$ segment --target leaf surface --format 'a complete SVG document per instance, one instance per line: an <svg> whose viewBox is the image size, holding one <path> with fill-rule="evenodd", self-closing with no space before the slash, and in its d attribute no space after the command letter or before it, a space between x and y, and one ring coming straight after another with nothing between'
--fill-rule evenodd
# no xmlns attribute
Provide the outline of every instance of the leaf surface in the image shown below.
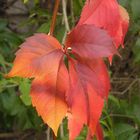
<svg viewBox="0 0 140 140"><path fill-rule="evenodd" d="M9 77L18 76L22 77L26 77L30 78L32 77L43 76L47 74L45 73L50 73L59 63L59 61L63 55L63 54L61 50L61 46L58 41L54 38L45 34L41 33L43 34L35 34L34 36L27 38L25 42L21 45L19 50L17 51L15 60L14 61L14 65L12 69L8 75L6 76Z"/></svg>
<svg viewBox="0 0 140 140"><path fill-rule="evenodd" d="M81 130L81 126L85 124L89 127L92 134L93 135L94 135L96 130L96 126L99 120L102 110L104 103L104 98L102 97L106 97L109 91L110 87L108 74L106 72L106 68L102 60L98 59L93 62L90 61L90 63L80 60L82 61L74 62L70 62L69 67L69 77L70 82L69 91L67 94L67 100L68 104L70 107L72 116L74 116L70 118L69 128L70 134L71 137L70 140L74 140L73 136L77 136L80 132ZM74 123L78 124L77 131L74 128ZM103 83L105 79L106 83Z"/></svg>
<svg viewBox="0 0 140 140"><path fill-rule="evenodd" d="M97 27L105 29L113 39L114 42L117 48L118 48L120 44L123 44L123 41L127 31L129 22L129 17L127 11L121 6L120 6L116 0L107 0L109 1L103 0L87 0L85 5L82 11L81 17L79 21L78 26L83 24L94 25Z"/></svg>
<svg viewBox="0 0 140 140"><path fill-rule="evenodd" d="M111 35L115 33L117 31L119 24L120 17L119 12L118 4L116 0L107 0L109 1L103 0L87 0L85 5L82 11L81 17L79 22L78 25L85 24L92 24L100 28L106 29Z"/></svg>
<svg viewBox="0 0 140 140"><path fill-rule="evenodd" d="M65 116L67 111L67 105L65 99L65 94L67 89L68 83L68 73L64 63L63 62L63 57L64 55L61 49L61 46L57 40L51 36L44 34L35 34L34 36L27 38L25 42L21 45L21 47L16 54L16 59L15 59L13 68L7 76L10 77L16 76L34 78L32 82L31 91L31 98L33 106L35 106L39 115L41 116L45 123L47 123L53 130L55 134L56 135L57 135L57 131L60 124L62 120Z"/></svg>
<svg viewBox="0 0 140 140"><path fill-rule="evenodd" d="M68 47L72 48L72 52L75 53L84 58L88 58L90 59L102 57L107 57L109 56L117 53L117 51L110 36L103 30L96 27L92 25L81 25L74 28L68 35L65 44Z"/></svg>
<svg viewBox="0 0 140 140"><path fill-rule="evenodd" d="M67 89L68 81L68 74L65 65L61 59L60 67L59 65L58 69L55 69L53 73L51 73L40 79L35 79L32 84L31 94L32 102L33 106L35 106L39 115L43 118L44 122L48 124L53 130L56 136L60 124L62 120L65 116L67 111L67 105L65 99L65 94Z"/></svg>
<svg viewBox="0 0 140 140"><path fill-rule="evenodd" d="M96 129L96 135L95 133L97 140L103 140L103 130L99 122L98 123Z"/></svg>
<svg viewBox="0 0 140 140"><path fill-rule="evenodd" d="M75 116L73 116L73 115L69 113L68 116L68 122L69 136L69 140L75 140L75 139L80 133L83 127L83 123L82 123L76 119L75 120Z"/></svg>
<svg viewBox="0 0 140 140"><path fill-rule="evenodd" d="M103 131L101 126L99 122L98 121L96 128L96 130L95 135L97 140L103 140L104 139L103 135ZM93 140L93 135L92 135L90 130L89 129L88 134L86 140Z"/></svg>
<svg viewBox="0 0 140 140"><path fill-rule="evenodd" d="M129 17L128 13L125 8L120 5L119 4L119 9L121 17L121 22L120 20L121 24L121 26L122 30L121 28L122 32L122 39L121 43L123 46L125 36L127 32L129 25Z"/></svg>

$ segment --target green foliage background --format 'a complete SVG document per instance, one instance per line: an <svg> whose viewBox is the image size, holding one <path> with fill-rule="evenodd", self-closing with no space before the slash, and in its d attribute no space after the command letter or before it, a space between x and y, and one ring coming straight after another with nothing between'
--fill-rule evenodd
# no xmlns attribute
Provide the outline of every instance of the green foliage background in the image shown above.
<svg viewBox="0 0 140 140"><path fill-rule="evenodd" d="M4 74L8 72L12 66L12 63L14 59L14 54L20 45L24 40L27 36L31 35L35 32L41 32L48 33L52 14L52 12L49 8L47 9L41 7L38 0L34 0L34 7L30 9L29 14L26 21L25 21L18 26L19 29L24 26L30 25L28 26L36 25L35 30L20 34L13 31L8 26L9 22L6 17L0 19L0 121L0 138L2 133L21 132L25 132L25 133L29 130L33 131L33 137L29 139L38 139L36 134L41 133L46 131L47 127L38 116L35 110L31 105L31 100L29 95L30 87L30 81L27 79L22 79L17 77L8 79L4 78ZM119 0L120 4L124 6L128 10L130 17L130 25L128 33L125 42L125 48L120 50L123 59L115 57L112 66L110 67L111 71L110 72L111 78L118 77L120 85L124 82L123 79L124 78L128 80L128 82L123 90L119 87L121 91L117 92L118 94L112 91L109 97L109 100L104 109L101 120L101 123L104 129L105 140L140 140L140 74L140 20L140 0ZM70 13L70 9L68 6L68 17L71 28L77 22L82 8L84 4L84 0L73 0L73 4L74 22ZM60 6L60 13L57 18L57 23L55 33L56 37L61 43L65 34L65 26L63 22L62 10ZM62 128L59 133L58 140L68 140L67 120L64 120L63 124L63 132ZM86 135L87 131L86 126L77 139L78 140L85 140ZM28 0L24 0L24 5L28 4ZM116 90L114 82L113 83L112 89ZM28 140L28 136L23 139ZM62 138L62 131L64 135ZM45 137L40 140L46 139Z"/></svg>

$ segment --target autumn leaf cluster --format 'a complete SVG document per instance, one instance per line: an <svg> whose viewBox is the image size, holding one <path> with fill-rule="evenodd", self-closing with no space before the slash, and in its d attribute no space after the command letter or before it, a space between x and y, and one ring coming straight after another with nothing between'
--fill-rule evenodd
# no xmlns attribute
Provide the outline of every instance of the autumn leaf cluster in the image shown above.
<svg viewBox="0 0 140 140"><path fill-rule="evenodd" d="M96 135L97 139L103 139L101 128L99 121L102 111L104 105L104 101L108 98L108 94L110 89L110 82L106 66L103 60L104 57L108 57L111 63L113 54L118 54L117 48L124 43L124 38L128 29L129 17L125 9L118 4L117 0L86 0L85 6L83 8L79 22L67 35L65 42L63 46L53 36L41 33L36 34L26 39L26 41L22 44L16 54L16 56L12 70L7 75L7 77L12 77L17 76L27 78L33 78L30 93L33 105L36 109L38 113L42 118L53 130L56 136L60 124L64 117L68 117L69 139L74 140L78 136L84 125L88 125L89 133L86 140L92 139L92 136Z"/></svg>

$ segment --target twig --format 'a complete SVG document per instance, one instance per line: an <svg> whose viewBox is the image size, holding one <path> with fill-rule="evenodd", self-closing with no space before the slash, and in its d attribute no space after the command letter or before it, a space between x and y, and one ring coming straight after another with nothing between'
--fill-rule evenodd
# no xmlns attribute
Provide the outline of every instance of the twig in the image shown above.
<svg viewBox="0 0 140 140"><path fill-rule="evenodd" d="M34 134L34 132L29 132L31 133L25 133L21 138L20 136L20 140L26 140L24 139Z"/></svg>
<svg viewBox="0 0 140 140"><path fill-rule="evenodd" d="M54 9L53 14L51 25L49 34L53 36L53 34L56 22L56 18L59 6L60 0L55 0L55 5Z"/></svg>
<svg viewBox="0 0 140 140"><path fill-rule="evenodd" d="M135 83L140 81L140 79L138 78L135 79L128 85L126 89L121 92L122 91L111 91L112 95L113 94L123 95L124 94L132 88ZM111 81L114 83L116 83L116 80L115 82ZM129 81L124 81L127 82ZM132 80L132 79L131 78L131 80ZM118 83L119 83L119 82L118 81Z"/></svg>
<svg viewBox="0 0 140 140"><path fill-rule="evenodd" d="M74 13L73 0L71 0L71 14L72 22L72 26L74 26L75 22Z"/></svg>
<svg viewBox="0 0 140 140"><path fill-rule="evenodd" d="M122 95L126 93L127 91L131 89L134 84L139 80L137 79L135 79L125 90L121 93Z"/></svg>
<svg viewBox="0 0 140 140"><path fill-rule="evenodd" d="M62 39L62 44L66 43L65 42L66 37L67 33L67 31L65 29L64 35Z"/></svg>
<svg viewBox="0 0 140 140"><path fill-rule="evenodd" d="M115 78L111 78L111 82L123 82L121 81L125 82L128 82L132 80L134 80L134 78L124 77L113 77Z"/></svg>
<svg viewBox="0 0 140 140"><path fill-rule="evenodd" d="M20 132L18 133L17 131L16 133L14 132L12 133L0 133L0 138L16 138L22 135L24 133Z"/></svg>
<svg viewBox="0 0 140 140"><path fill-rule="evenodd" d="M48 127L46 132L47 136L47 140L50 140L50 129L51 131L50 127Z"/></svg>
<svg viewBox="0 0 140 140"><path fill-rule="evenodd" d="M69 32L70 30L70 28L67 15L66 7L67 3L66 5L66 0L62 0L63 13L65 25L66 30Z"/></svg>
<svg viewBox="0 0 140 140"><path fill-rule="evenodd" d="M64 137L64 133L63 122L62 122L60 126L60 137L63 138Z"/></svg>
<svg viewBox="0 0 140 140"><path fill-rule="evenodd" d="M124 118L133 119L134 117L135 116L131 116L120 114L109 114L110 117L119 117ZM102 118L102 120L104 120L109 116L104 116L106 117Z"/></svg>
<svg viewBox="0 0 140 140"><path fill-rule="evenodd" d="M15 9L17 9L23 12L28 15L30 13L26 10L28 9L25 10L24 8L19 7L15 5L12 7Z"/></svg>
<svg viewBox="0 0 140 140"><path fill-rule="evenodd" d="M129 118L133 118L135 117L131 116L120 114L111 114L108 116L116 117L120 117Z"/></svg>
<svg viewBox="0 0 140 140"><path fill-rule="evenodd" d="M8 3L6 8L8 8L15 4L18 0L13 0Z"/></svg>

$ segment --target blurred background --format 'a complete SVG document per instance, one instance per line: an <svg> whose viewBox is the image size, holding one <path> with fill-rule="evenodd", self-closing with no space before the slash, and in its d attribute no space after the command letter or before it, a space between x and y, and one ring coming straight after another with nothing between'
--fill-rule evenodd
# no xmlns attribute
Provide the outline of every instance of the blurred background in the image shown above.
<svg viewBox="0 0 140 140"><path fill-rule="evenodd" d="M12 63L15 57L15 53L19 46L24 40L27 37L36 32L41 32L48 33L50 25L54 3L54 0L0 0L0 140L52 140L52 135L49 128L45 125L37 114L35 110L31 105L31 100L29 95L30 87L30 82L28 79L14 78L6 79L2 76L9 71L12 66ZM109 98L108 103L105 105L102 116L100 121L104 131L105 140L140 140L140 0L119 0L119 3L126 8L130 16L130 25L129 30L125 39L125 49L120 48L119 51L123 58L114 57L112 66L108 66L111 79L112 89ZM76 24L79 18L85 0L65 0L60 6L56 24L55 35L58 40L63 43L66 35L66 32ZM67 120L65 118L60 128L57 140L68 140ZM85 140L87 132L86 126L81 133L77 140ZM68 26L65 26L64 13L67 12Z"/></svg>

